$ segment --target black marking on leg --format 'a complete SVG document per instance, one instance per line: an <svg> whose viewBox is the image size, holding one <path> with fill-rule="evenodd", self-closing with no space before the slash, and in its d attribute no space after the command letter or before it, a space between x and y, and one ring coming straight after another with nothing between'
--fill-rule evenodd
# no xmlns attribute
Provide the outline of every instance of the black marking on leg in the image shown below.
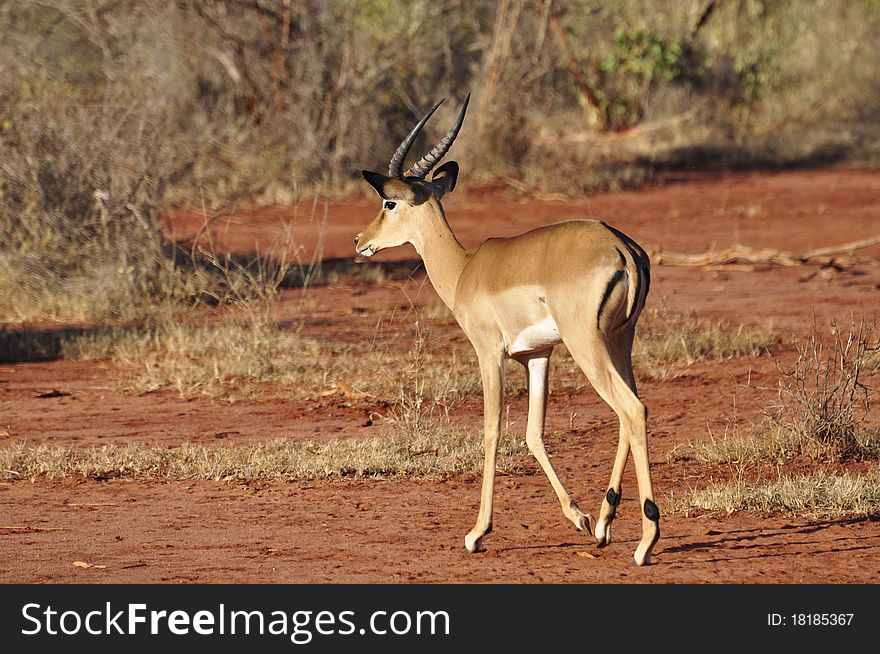
<svg viewBox="0 0 880 654"><path fill-rule="evenodd" d="M659 520L660 516L659 510L656 504L650 499L646 499L644 505L644 513L647 518L652 521L656 522Z"/></svg>
<svg viewBox="0 0 880 654"><path fill-rule="evenodd" d="M609 488L606 495L606 500L610 506L615 507L615 508L619 505L621 498L620 494L616 493L613 488Z"/></svg>

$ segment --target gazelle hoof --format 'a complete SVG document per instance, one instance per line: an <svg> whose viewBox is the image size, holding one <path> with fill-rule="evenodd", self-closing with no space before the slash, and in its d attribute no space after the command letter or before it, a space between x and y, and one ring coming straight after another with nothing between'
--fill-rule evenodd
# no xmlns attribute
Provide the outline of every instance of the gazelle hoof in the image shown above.
<svg viewBox="0 0 880 654"><path fill-rule="evenodd" d="M465 550L471 554L484 552L486 549L482 543L482 536L478 537L474 537L469 534L465 538Z"/></svg>
<svg viewBox="0 0 880 654"><path fill-rule="evenodd" d="M596 526L595 533L598 547L602 548L608 546L611 542L612 538L610 521L604 521L600 519Z"/></svg>
<svg viewBox="0 0 880 654"><path fill-rule="evenodd" d="M589 534L593 535L593 521L591 515L587 513L588 514L581 514L575 523L576 528L580 531L584 531Z"/></svg>
<svg viewBox="0 0 880 654"><path fill-rule="evenodd" d="M651 553L649 548L644 548L640 545L635 552L632 563L633 565L639 567L651 565Z"/></svg>

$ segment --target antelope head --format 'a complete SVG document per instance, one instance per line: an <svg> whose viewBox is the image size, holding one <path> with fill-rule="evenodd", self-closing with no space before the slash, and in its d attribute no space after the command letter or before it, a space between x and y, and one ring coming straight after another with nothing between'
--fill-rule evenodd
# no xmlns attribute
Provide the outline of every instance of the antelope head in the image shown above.
<svg viewBox="0 0 880 654"><path fill-rule="evenodd" d="M470 97L469 94L454 125L440 142L406 172L402 172L405 159L412 144L424 125L444 100L437 102L419 121L400 145L390 160L388 175L365 170L361 173L382 199L382 209L365 230L355 237L356 252L361 255L368 257L384 249L416 241L432 215L442 214L439 202L443 195L454 189L458 173L458 164L451 160L438 168L428 180L426 176L450 149L462 125Z"/></svg>

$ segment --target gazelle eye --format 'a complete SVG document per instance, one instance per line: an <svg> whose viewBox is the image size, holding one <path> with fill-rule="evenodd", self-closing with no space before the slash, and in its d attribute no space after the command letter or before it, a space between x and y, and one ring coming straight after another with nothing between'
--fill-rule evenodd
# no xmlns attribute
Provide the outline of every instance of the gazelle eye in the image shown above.
<svg viewBox="0 0 880 654"><path fill-rule="evenodd" d="M388 210L391 210L395 208L396 204L395 202L391 201L386 201L384 204L384 208Z"/></svg>

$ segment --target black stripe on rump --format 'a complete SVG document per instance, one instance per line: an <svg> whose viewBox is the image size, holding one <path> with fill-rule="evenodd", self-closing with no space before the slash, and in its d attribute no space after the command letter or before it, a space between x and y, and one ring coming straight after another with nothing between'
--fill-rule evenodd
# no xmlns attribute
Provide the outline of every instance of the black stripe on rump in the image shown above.
<svg viewBox="0 0 880 654"><path fill-rule="evenodd" d="M618 269L613 275L606 286L599 307L597 314L597 327L600 326L604 309L616 284L622 279L625 269Z"/></svg>

